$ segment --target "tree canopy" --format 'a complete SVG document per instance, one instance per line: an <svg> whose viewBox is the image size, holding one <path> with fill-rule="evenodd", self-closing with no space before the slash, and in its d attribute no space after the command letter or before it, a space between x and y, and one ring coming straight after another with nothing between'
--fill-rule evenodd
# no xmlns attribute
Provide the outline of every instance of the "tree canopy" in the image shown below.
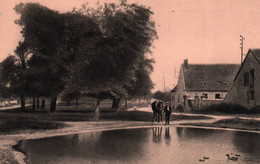
<svg viewBox="0 0 260 164"><path fill-rule="evenodd" d="M14 83L25 86L19 88L19 93L23 93L25 87L31 93L27 95L38 95L51 97L51 111L55 111L57 96L62 92L68 94L85 94L94 97L99 101L104 98L119 98L123 96L142 96L149 93L153 86L152 82L149 75L153 69L153 60L148 57L153 40L157 38L155 27L155 23L151 19L152 13L150 9L144 6L135 4L128 4L125 0L120 3L106 3L94 9L84 4L81 8L65 13L60 13L43 6L37 3L16 4L15 10L21 17L14 22L22 28L21 32L25 40L19 43L15 52L16 56L9 56L3 63L1 75L9 78L10 84ZM17 74L19 74L19 78L17 80Z"/></svg>

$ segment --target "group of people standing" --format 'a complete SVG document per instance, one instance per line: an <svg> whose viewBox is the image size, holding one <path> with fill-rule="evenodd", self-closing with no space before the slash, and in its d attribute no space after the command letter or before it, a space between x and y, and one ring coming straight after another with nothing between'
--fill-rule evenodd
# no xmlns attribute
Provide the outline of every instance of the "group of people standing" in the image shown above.
<svg viewBox="0 0 260 164"><path fill-rule="evenodd" d="M164 103L161 101L156 101L158 100L154 101L151 105L153 112L153 117L152 121L158 121L158 122L162 121L162 113L165 113L165 125L169 125L171 113L172 113L172 108L169 104L169 102L166 102L164 106Z"/></svg>

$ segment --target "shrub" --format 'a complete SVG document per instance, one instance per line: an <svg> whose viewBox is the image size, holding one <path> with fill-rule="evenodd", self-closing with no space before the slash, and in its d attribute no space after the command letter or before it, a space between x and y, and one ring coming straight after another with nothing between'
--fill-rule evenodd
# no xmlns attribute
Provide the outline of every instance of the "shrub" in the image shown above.
<svg viewBox="0 0 260 164"><path fill-rule="evenodd" d="M202 112L210 113L217 112L231 114L239 114L244 113L242 114L249 113L249 110L243 106L239 105L240 104L226 103L220 103L218 104L213 104L203 109Z"/></svg>
<svg viewBox="0 0 260 164"><path fill-rule="evenodd" d="M251 114L260 114L260 105L258 106L256 106L250 109L249 112Z"/></svg>
<svg viewBox="0 0 260 164"><path fill-rule="evenodd" d="M177 111L180 112L184 112L184 109L182 105L178 105L176 108Z"/></svg>

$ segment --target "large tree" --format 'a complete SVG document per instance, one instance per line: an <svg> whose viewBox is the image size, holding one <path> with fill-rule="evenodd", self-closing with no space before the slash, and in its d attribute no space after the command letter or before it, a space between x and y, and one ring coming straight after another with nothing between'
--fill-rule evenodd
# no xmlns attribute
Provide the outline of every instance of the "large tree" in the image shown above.
<svg viewBox="0 0 260 164"><path fill-rule="evenodd" d="M143 62L147 60L147 55L150 51L153 40L157 37L153 22L151 18L152 13L149 8L135 4L128 4L123 0L121 4L110 3L96 9L87 8L83 6L80 10L62 14L35 3L21 4L17 5L15 9L17 13L21 15L20 19L15 22L23 28L21 32L25 40L32 55L29 60L27 71L31 80L39 88L35 92L51 97L51 102L50 109L54 112L58 94L65 89L68 92L77 92L79 91L97 98L97 104L96 113L99 113L99 108L100 100L109 97L115 99L119 99L127 94L128 88L142 82L145 77L149 77L149 71L140 67Z"/></svg>
<svg viewBox="0 0 260 164"><path fill-rule="evenodd" d="M94 57L85 67L86 80L84 80L87 87L87 92L93 92L97 95L100 95L99 92L108 92L114 100L119 99L127 94L127 88L133 85L132 81L136 81L136 72L139 68L140 62L144 61L147 57L146 55L150 52L150 48L154 39L157 37L153 22L151 18L152 13L149 8L135 4L128 4L123 0L122 3L118 4L110 3L100 7L95 10L87 8L85 4L79 11L79 12L92 17L98 22L103 38L99 43Z"/></svg>
<svg viewBox="0 0 260 164"><path fill-rule="evenodd" d="M2 85L1 87L4 92L8 91L10 95L14 95L13 94L20 97L21 109L21 110L25 110L25 97L26 95L30 95L33 89L34 88L30 86L30 82L27 77L28 61L29 56L30 54L30 50L27 42L24 40L23 42L19 42L18 45L15 50L15 55L10 55L2 62L1 69Z"/></svg>
<svg viewBox="0 0 260 164"><path fill-rule="evenodd" d="M38 84L42 86L41 91L44 91L46 95L51 96L50 110L53 111L55 110L57 97L58 93L64 88L64 84L62 78L65 72L63 63L60 59L63 42L62 43L63 29L64 25L61 21L59 13L57 12L35 3L29 3L25 4L21 3L18 5L16 5L15 10L20 15L20 19L15 22L23 28L21 32L28 46L32 55L28 63L29 63L28 67L31 77L32 82L34 78ZM38 74L39 79L35 79Z"/></svg>
<svg viewBox="0 0 260 164"><path fill-rule="evenodd" d="M29 71L31 72L32 78L39 87L38 94L51 97L50 111L55 111L57 97L59 93L65 89L69 92L73 91L74 93L81 89L81 84L75 85L70 85L78 80L77 79L78 68L88 60L89 56L93 55L95 51L93 47L96 38L100 38L98 27L92 18L78 13L72 13L70 12L63 14L56 12L38 4L32 3L20 4L15 7L16 12L21 15L20 19L15 22L23 28L21 32L26 40L33 54L29 62Z"/></svg>

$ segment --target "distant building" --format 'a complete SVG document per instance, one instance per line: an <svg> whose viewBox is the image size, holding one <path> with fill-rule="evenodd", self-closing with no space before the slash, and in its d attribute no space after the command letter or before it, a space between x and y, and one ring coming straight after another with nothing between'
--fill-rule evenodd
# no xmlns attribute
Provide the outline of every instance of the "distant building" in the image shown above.
<svg viewBox="0 0 260 164"><path fill-rule="evenodd" d="M177 86L178 88L177 84L170 92L171 94L171 98L170 105L173 106L174 106L175 102L175 94L177 90Z"/></svg>
<svg viewBox="0 0 260 164"><path fill-rule="evenodd" d="M234 83L229 93L227 94L225 98L225 102L229 102L239 104L244 106L248 108L252 108L252 107L260 105L260 49L249 49L249 50L243 62L236 75L234 79Z"/></svg>
<svg viewBox="0 0 260 164"><path fill-rule="evenodd" d="M181 105L185 110L192 109L198 110L206 106L210 105L214 103L218 103L223 101L226 95L232 86L234 78L239 68L240 64L188 64L187 58L181 66L178 81L177 88L175 92L175 97L174 104L175 108Z"/></svg>

